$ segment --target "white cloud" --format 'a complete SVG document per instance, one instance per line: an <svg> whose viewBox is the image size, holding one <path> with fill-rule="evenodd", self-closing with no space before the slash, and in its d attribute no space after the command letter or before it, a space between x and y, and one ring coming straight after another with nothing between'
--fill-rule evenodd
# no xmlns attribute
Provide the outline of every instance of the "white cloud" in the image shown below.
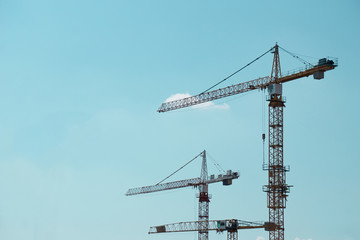
<svg viewBox="0 0 360 240"><path fill-rule="evenodd" d="M259 236L255 239L258 240L265 240L265 238L261 236Z"/></svg>
<svg viewBox="0 0 360 240"><path fill-rule="evenodd" d="M165 102L168 102L178 100L185 98L191 97L192 96L188 93L176 93L178 94L174 94L170 96L170 97L165 100Z"/></svg>
<svg viewBox="0 0 360 240"><path fill-rule="evenodd" d="M225 103L219 104L215 104L214 102L210 101L211 102L207 102L200 104L192 106L192 108L201 109L210 109L208 108L217 109L222 109L226 110L231 108L230 107L229 105ZM191 97L192 96L188 93L179 93L172 95L164 101L167 102L178 100L185 98Z"/></svg>

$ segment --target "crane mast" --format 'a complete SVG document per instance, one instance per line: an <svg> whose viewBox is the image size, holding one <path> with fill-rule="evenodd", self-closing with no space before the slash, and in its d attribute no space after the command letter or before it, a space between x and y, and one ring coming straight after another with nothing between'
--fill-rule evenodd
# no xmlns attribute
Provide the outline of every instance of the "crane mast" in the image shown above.
<svg viewBox="0 0 360 240"><path fill-rule="evenodd" d="M286 184L286 177L285 173L290 169L288 167L284 167L283 150L283 111L285 100L282 95L282 84L274 83L268 87L269 93L269 153L268 164L263 166L264 170L268 171L268 185L264 185L264 191L267 192L267 205L269 212L269 221L275 224L276 228L271 229L269 232L269 240L284 240L284 210L286 206L286 199L290 186ZM275 46L273 65L271 77L276 83L281 76L280 63L278 48L278 45Z"/></svg>
<svg viewBox="0 0 360 240"><path fill-rule="evenodd" d="M207 240L208 238L208 232L209 208L209 203L210 201L208 193L208 187L207 180L208 176L206 158L206 151L204 150L202 154L202 158L201 179L201 184L199 190L199 213L198 217L199 223L198 240Z"/></svg>

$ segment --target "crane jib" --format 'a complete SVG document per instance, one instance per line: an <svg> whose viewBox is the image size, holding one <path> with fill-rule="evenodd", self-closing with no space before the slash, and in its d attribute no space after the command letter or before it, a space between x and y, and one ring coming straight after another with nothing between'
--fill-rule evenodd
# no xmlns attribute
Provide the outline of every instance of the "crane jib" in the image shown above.
<svg viewBox="0 0 360 240"><path fill-rule="evenodd" d="M163 103L157 112L164 112L181 108L183 108L195 105L226 97L249 91L256 89L260 89L264 88L270 84L270 77L263 77L254 80L229 86L224 88L207 92L201 94L186 98L168 102Z"/></svg>
<svg viewBox="0 0 360 240"><path fill-rule="evenodd" d="M214 230L219 232L226 231L246 229L266 228L272 225L271 223L265 222L252 222L233 219L228 219L224 220L211 220L207 221L208 225L206 229L208 231ZM157 226L150 227L149 234L163 233L178 232L182 232L199 231L204 221L190 221L188 222L183 222L168 224Z"/></svg>

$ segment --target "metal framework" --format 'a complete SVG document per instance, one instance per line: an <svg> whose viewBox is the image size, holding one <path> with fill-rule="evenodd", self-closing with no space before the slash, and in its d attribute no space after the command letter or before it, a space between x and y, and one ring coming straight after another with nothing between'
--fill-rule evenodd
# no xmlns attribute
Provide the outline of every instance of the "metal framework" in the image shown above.
<svg viewBox="0 0 360 240"><path fill-rule="evenodd" d="M202 184L201 179L202 178L191 178L193 179L188 179L170 182L159 184L141 187L136 188L132 188L127 191L125 195L128 196L142 194L168 190L181 188L188 187L197 187L201 185ZM228 170L227 174L221 175L217 175L219 176L213 178L207 179L205 183L208 185L209 184L219 182L224 182L231 181L235 179L239 178L239 173Z"/></svg>
<svg viewBox="0 0 360 240"><path fill-rule="evenodd" d="M289 169L289 167L284 167L283 150L283 111L285 100L282 95L282 84L274 84L269 89L269 154L268 165L263 166L264 170L268 171L268 185L265 185L264 191L267 192L267 206L269 210L269 221L275 224L276 228L270 229L269 234L269 240L284 240L284 210L286 206L286 198L291 186L286 184L286 173ZM278 50L278 45L275 46L273 65L271 77L276 83L281 76L280 62Z"/></svg>
<svg viewBox="0 0 360 240"><path fill-rule="evenodd" d="M283 112L284 102L281 95L273 95L270 100L269 107L269 156L268 165L264 165L264 170L268 170L268 185L265 185L264 191L267 192L267 206L269 210L269 222L274 223L276 227L271 229L269 232L269 240L284 240L284 210L286 206L286 199L290 186L286 184L286 177L285 173L290 169L284 166L283 151Z"/></svg>
<svg viewBox="0 0 360 240"><path fill-rule="evenodd" d="M199 199L198 220L197 224L198 238L200 240L208 240L209 218L209 209L210 197L208 193L208 185L212 183L223 182L223 185L231 185L233 179L239 179L239 173L228 170L226 174L221 174L216 177L212 174L209 179L208 174L206 156L206 152L205 150L196 157L183 166L183 167L201 155L202 157L202 163L200 177L198 178L187 179L178 181L164 183L160 183L155 185L136 188L129 189L125 195L129 196L154 192L174 189L186 187L199 187L199 192L197 196Z"/></svg>
<svg viewBox="0 0 360 240"><path fill-rule="evenodd" d="M233 219L229 219L225 220L208 220L208 226L207 231L214 231L220 232L237 229L239 230L244 229L268 228L269 223L265 222L252 222ZM182 222L162 225L150 227L149 234L163 233L178 232L182 232L199 231L201 227L202 221L190 221L188 222ZM234 227L234 223L236 223L236 227Z"/></svg>
<svg viewBox="0 0 360 240"><path fill-rule="evenodd" d="M150 193L154 192L180 188L192 186L196 186L200 185L200 178L191 178L193 179L189 179L171 182L160 184L148 186L141 187L137 188L133 188L128 190L125 195L128 196L140 194Z"/></svg>
<svg viewBox="0 0 360 240"><path fill-rule="evenodd" d="M206 159L206 152L205 149L202 155L203 159L202 162L201 177L201 182L199 194L199 212L198 219L199 223L198 240L208 240L208 236L209 206L210 198L209 200L208 189L208 185L207 181L208 175Z"/></svg>
<svg viewBox="0 0 360 240"><path fill-rule="evenodd" d="M238 240L238 231L236 230L228 230L227 233L227 240Z"/></svg>
<svg viewBox="0 0 360 240"><path fill-rule="evenodd" d="M263 189L267 194L267 206L269 210L269 223L268 227L269 233L269 240L284 240L284 210L286 206L286 200L291 186L286 184L286 173L291 168L284 166L283 151L283 111L285 99L282 95L282 83L313 75L314 79L320 79L324 78L324 72L335 68L338 64L337 58L323 58L319 60L317 64L307 64L305 68L301 68L297 70L291 71L283 77L281 74L280 61L277 43L273 48L274 52L274 56L271 75L270 77L265 77L215 90L186 98L163 103L158 110L158 112L164 112L192 106L222 98L246 92L257 89L269 89L269 153L268 164L264 164L263 169L268 171L268 185L265 185ZM235 234L228 231L228 238L235 239Z"/></svg>
<svg viewBox="0 0 360 240"><path fill-rule="evenodd" d="M267 232L271 228L273 224L266 222L251 222L233 219L229 219L225 220L213 220L207 221L208 226L206 231L211 231L213 230L218 232L222 232L227 231L227 240L238 240L238 230L249 229L255 229L264 228ZM181 232L199 231L204 228L202 227L203 223L202 221L194 221L190 222L183 222L163 225L151 227L148 234L162 233Z"/></svg>

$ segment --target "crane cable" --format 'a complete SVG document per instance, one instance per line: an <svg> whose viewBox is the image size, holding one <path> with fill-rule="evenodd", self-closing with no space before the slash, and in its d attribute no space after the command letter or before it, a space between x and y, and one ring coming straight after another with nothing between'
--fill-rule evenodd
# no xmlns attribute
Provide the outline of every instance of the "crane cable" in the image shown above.
<svg viewBox="0 0 360 240"><path fill-rule="evenodd" d="M160 184L169 178L182 169L187 165L193 161L201 155L202 155L204 151L203 151L195 157L189 161L184 165L168 176L164 179L155 185L159 185Z"/></svg>
<svg viewBox="0 0 360 240"><path fill-rule="evenodd" d="M293 53L290 52L279 46L280 49L284 51L290 55L303 63L303 64L308 65L312 67L314 67L314 65L301 58Z"/></svg>
<svg viewBox="0 0 360 240"><path fill-rule="evenodd" d="M266 138L265 131L265 89L263 90L262 99L262 133L263 149L263 167L265 164L265 136Z"/></svg>
<svg viewBox="0 0 360 240"><path fill-rule="evenodd" d="M214 158L207 152L207 156L212 160L214 165L217 169L219 172L225 173L225 171L221 166L220 164L216 162Z"/></svg>
<svg viewBox="0 0 360 240"><path fill-rule="evenodd" d="M273 47L267 51L266 52L255 59L238 70L228 76L219 82L207 89L198 95L203 94L207 92L223 82L230 78L239 72L253 63L268 53L274 49L274 47Z"/></svg>

